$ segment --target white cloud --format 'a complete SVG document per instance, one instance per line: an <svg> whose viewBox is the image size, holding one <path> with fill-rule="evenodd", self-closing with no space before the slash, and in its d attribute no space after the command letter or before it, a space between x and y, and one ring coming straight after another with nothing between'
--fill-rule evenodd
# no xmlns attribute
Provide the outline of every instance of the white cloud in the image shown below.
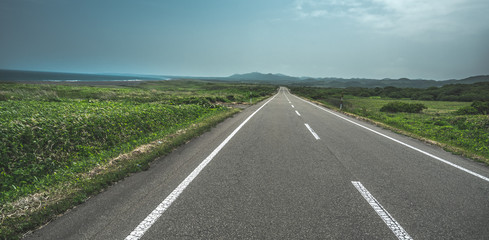
<svg viewBox="0 0 489 240"><path fill-rule="evenodd" d="M295 0L294 5L296 14L301 18L309 18L320 17L330 15L334 15L343 12L344 8L353 7L358 5L357 0Z"/></svg>
<svg viewBox="0 0 489 240"><path fill-rule="evenodd" d="M489 13L489 1L485 0L295 0L295 11L297 16L301 19L309 18L330 17L341 18L353 20L366 27L379 31L405 36L429 35L442 33L447 34L475 33L479 31L489 29Z"/></svg>
<svg viewBox="0 0 489 240"><path fill-rule="evenodd" d="M463 8L470 1L462 0L432 0L428 1L424 0L373 0L372 2L378 5L385 13L376 15L377 18L372 20L361 18L359 19L367 24L371 24L374 28L391 31L403 35L409 35L426 34L431 32L448 33L453 34L461 30L464 20L457 15L464 11ZM384 24L387 22L392 23L387 26Z"/></svg>

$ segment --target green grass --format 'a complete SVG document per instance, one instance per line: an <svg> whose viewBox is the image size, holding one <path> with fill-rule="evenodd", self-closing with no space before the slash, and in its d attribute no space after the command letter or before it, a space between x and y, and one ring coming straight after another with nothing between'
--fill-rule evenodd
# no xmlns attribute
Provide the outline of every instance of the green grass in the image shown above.
<svg viewBox="0 0 489 240"><path fill-rule="evenodd" d="M163 137L181 126L186 126L201 119L227 109L223 107L209 107L193 104L179 106L167 105L156 103L140 103L101 101L73 101L53 102L31 101L5 101L0 103L0 139L0 158L9 160L0 162L0 190L2 194L0 201L13 199L20 195L28 194L54 182L60 181L73 174L86 171L100 162L121 152L127 151L137 146Z"/></svg>
<svg viewBox="0 0 489 240"><path fill-rule="evenodd" d="M429 139L452 147L447 149L459 154L463 154L488 163L489 155L489 116L485 115L455 115L455 112L460 108L471 105L470 103L464 102L430 101L421 101L403 100L406 102L423 104L428 107L421 113L385 113L378 111L381 107L390 102L399 100L359 98L347 99L351 106L346 111L384 123L388 125L414 134L423 138Z"/></svg>
<svg viewBox="0 0 489 240"><path fill-rule="evenodd" d="M15 84L7 83L0 84L0 198L1 216L0 238L17 238L20 234L41 224L97 192L111 183L124 177L129 173L146 169L152 160L194 137L238 111L224 106L236 103L249 104L251 98L256 102L262 100L277 90L275 86L236 84L188 80L180 81L146 82L132 86L100 86ZM151 151L132 151L141 146Z"/></svg>

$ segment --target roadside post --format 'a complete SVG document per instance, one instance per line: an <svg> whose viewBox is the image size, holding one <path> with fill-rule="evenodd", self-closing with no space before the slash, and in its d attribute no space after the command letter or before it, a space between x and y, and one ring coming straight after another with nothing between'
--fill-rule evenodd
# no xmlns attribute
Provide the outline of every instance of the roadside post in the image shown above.
<svg viewBox="0 0 489 240"><path fill-rule="evenodd" d="M344 94L343 91L340 99L340 110L342 110L343 106L343 98Z"/></svg>

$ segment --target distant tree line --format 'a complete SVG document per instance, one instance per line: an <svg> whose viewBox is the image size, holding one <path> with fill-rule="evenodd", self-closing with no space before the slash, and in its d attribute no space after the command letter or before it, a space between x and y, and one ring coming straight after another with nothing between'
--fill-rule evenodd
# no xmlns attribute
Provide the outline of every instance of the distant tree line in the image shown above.
<svg viewBox="0 0 489 240"><path fill-rule="evenodd" d="M376 96L384 98L402 99L421 100L446 101L461 101L465 102L480 101L489 101L489 82L480 82L482 83L466 84L452 84L439 87L432 87L424 89L416 88L399 88L390 86L382 88L362 88L358 87L338 88L327 88L305 87L290 87L291 91L303 94L314 99L321 100L336 99L340 98L342 94L361 97L371 97Z"/></svg>

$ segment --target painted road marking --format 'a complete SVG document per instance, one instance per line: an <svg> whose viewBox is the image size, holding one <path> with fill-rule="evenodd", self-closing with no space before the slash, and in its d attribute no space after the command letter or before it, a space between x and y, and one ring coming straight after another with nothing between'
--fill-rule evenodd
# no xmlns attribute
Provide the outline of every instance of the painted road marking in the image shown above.
<svg viewBox="0 0 489 240"><path fill-rule="evenodd" d="M297 110L295 111L298 116L302 116L301 115Z"/></svg>
<svg viewBox="0 0 489 240"><path fill-rule="evenodd" d="M317 140L321 139L320 138L314 131L306 122L305 125L311 133L316 139Z"/></svg>
<svg viewBox="0 0 489 240"><path fill-rule="evenodd" d="M283 95L285 96L289 104L291 103L290 99L289 99L285 93L285 92L286 91L282 90ZM288 90L287 89L287 91L288 91Z"/></svg>
<svg viewBox="0 0 489 240"><path fill-rule="evenodd" d="M451 162L442 158L436 156L427 152L410 145L393 138L374 130L355 122L332 111L319 106L315 104L293 95L294 96L299 99L320 109L338 117L342 119L358 126L374 133L391 140L421 153L441 162L442 162L458 169L479 178L485 181L489 182L489 178L465 168Z"/></svg>
<svg viewBox="0 0 489 240"><path fill-rule="evenodd" d="M293 107L291 108L295 108L294 105L290 105Z"/></svg>
<svg viewBox="0 0 489 240"><path fill-rule="evenodd" d="M351 182L364 198L371 206L380 217L396 236L399 239L403 240L407 240L412 239L409 235L401 226L387 211L361 183L356 181Z"/></svg>
<svg viewBox="0 0 489 240"><path fill-rule="evenodd" d="M157 220L171 205L185 189L206 166L220 151L247 122L259 111L266 105L275 98L279 94L277 94L265 103L253 113L236 128L215 150L206 158L178 185L176 189L171 193L139 224L125 239L128 240L133 240L140 239L145 233Z"/></svg>

